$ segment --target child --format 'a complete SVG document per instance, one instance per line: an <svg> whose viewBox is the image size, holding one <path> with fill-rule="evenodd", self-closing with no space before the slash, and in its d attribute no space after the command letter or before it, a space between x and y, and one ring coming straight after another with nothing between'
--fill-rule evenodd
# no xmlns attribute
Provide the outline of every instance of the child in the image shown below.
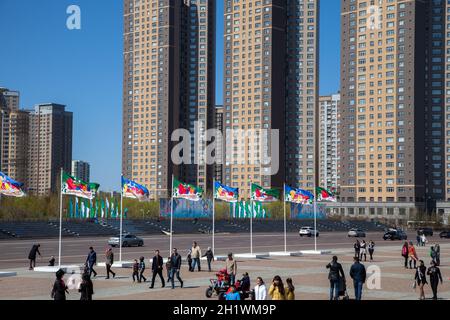
<svg viewBox="0 0 450 320"><path fill-rule="evenodd" d="M189 250L188 253L187 257L188 267L189 265L189 270L190 272L194 272L194 270L192 266L192 261L191 250Z"/></svg>
<svg viewBox="0 0 450 320"><path fill-rule="evenodd" d="M146 270L145 261L144 263L145 258L144 257L140 257L139 270L139 282L142 282L142 278L145 283L146 281L146 279L143 274L144 274L145 268Z"/></svg>
<svg viewBox="0 0 450 320"><path fill-rule="evenodd" d="M53 266L51 267L55 266L55 259L53 255L49 261L49 266Z"/></svg>
<svg viewBox="0 0 450 320"><path fill-rule="evenodd" d="M134 260L133 269L133 273L132 278L133 276L133 281L134 283L137 279L137 281L140 282L139 275L139 264L137 259Z"/></svg>
<svg viewBox="0 0 450 320"><path fill-rule="evenodd" d="M171 280L171 272L172 266L171 257L168 257L166 264L167 277L168 277L167 283L169 283Z"/></svg>

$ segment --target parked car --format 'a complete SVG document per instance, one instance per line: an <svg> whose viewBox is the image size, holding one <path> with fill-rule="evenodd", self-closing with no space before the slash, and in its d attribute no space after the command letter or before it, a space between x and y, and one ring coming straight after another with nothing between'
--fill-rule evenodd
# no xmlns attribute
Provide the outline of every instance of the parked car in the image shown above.
<svg viewBox="0 0 450 320"><path fill-rule="evenodd" d="M362 238L366 237L366 235L364 231L360 229L359 229L354 228L350 229L348 233L348 237L358 237L356 238L362 237Z"/></svg>
<svg viewBox="0 0 450 320"><path fill-rule="evenodd" d="M432 228L419 228L417 231L418 235L420 235L424 234L426 236L433 236L433 232Z"/></svg>
<svg viewBox="0 0 450 320"><path fill-rule="evenodd" d="M319 231L314 229L313 227L302 227L299 232L300 237L306 236L311 237L314 235L315 237L319 237Z"/></svg>
<svg viewBox="0 0 450 320"><path fill-rule="evenodd" d="M441 237L439 238L445 238L449 239L450 237L450 231L444 231L442 232L441 232L439 236Z"/></svg>
<svg viewBox="0 0 450 320"><path fill-rule="evenodd" d="M141 247L145 244L143 239L131 234L123 234L122 237L122 247L126 247L137 246ZM120 242L120 235L115 236L117 237L111 237L107 243L113 247L118 247Z"/></svg>
<svg viewBox="0 0 450 320"><path fill-rule="evenodd" d="M396 230L394 231L393 230L386 232L383 236L383 240L407 240L407 236L405 232L400 230Z"/></svg>

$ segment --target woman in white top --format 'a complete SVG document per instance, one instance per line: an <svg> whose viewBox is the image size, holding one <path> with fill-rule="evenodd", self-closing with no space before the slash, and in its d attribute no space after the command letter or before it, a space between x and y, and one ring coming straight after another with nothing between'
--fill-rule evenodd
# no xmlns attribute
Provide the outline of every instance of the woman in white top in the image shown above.
<svg viewBox="0 0 450 320"><path fill-rule="evenodd" d="M255 300L266 300L267 294L267 289L262 278L260 277L258 277L256 281L257 284L254 289L255 293Z"/></svg>

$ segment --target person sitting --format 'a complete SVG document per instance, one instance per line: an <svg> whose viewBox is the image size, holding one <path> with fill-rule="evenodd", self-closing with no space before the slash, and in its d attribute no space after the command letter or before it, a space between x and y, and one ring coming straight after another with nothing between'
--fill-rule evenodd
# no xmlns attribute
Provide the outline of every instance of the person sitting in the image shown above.
<svg viewBox="0 0 450 320"><path fill-rule="evenodd" d="M233 285L231 285L230 290L230 292L225 294L225 299L228 300L232 301L233 300L241 300L241 298L239 292L236 291L236 287Z"/></svg>
<svg viewBox="0 0 450 320"><path fill-rule="evenodd" d="M49 261L49 266L53 266L51 267L55 266L55 259L53 255Z"/></svg>

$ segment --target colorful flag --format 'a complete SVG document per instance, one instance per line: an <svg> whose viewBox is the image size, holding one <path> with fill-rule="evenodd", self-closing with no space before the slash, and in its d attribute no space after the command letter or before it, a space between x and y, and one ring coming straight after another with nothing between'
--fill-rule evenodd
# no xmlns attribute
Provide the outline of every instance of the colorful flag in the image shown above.
<svg viewBox="0 0 450 320"><path fill-rule="evenodd" d="M219 200L231 203L236 202L238 201L239 197L239 189L229 187L218 182L215 182L214 189L214 197Z"/></svg>
<svg viewBox="0 0 450 320"><path fill-rule="evenodd" d="M75 218L79 218L79 208L78 199L76 196L75 201Z"/></svg>
<svg viewBox="0 0 450 320"><path fill-rule="evenodd" d="M72 197L69 201L69 216L72 220L74 214L73 207Z"/></svg>
<svg viewBox="0 0 450 320"><path fill-rule="evenodd" d="M275 189L265 189L258 185L254 184L252 184L251 196L251 200L261 202L274 202L279 200L280 198L280 194L279 190Z"/></svg>
<svg viewBox="0 0 450 320"><path fill-rule="evenodd" d="M109 202L107 196L105 199L106 205L105 209L106 213L106 218L108 218L109 208L110 207ZM109 215L111 219L111 214L109 214Z"/></svg>
<svg viewBox="0 0 450 320"><path fill-rule="evenodd" d="M96 183L87 183L80 179L71 176L64 172L63 171L62 184L62 191L61 189L62 194L72 195L86 199L90 199L91 201L95 197L100 185Z"/></svg>
<svg viewBox="0 0 450 320"><path fill-rule="evenodd" d="M103 199L101 199L101 218L103 219L105 216L105 204Z"/></svg>
<svg viewBox="0 0 450 320"><path fill-rule="evenodd" d="M200 201L202 198L203 194L203 190L200 188L189 184L183 183L175 179L174 181L172 194L173 198L181 198L186 199L192 201Z"/></svg>
<svg viewBox="0 0 450 320"><path fill-rule="evenodd" d="M26 196L22 188L25 185L22 183L20 183L14 180L8 176L1 172L0 173L0 194L2 195L14 197L18 197L18 198Z"/></svg>
<svg viewBox="0 0 450 320"><path fill-rule="evenodd" d="M321 202L322 201L337 202L337 200L334 194L330 191L326 189L320 187L316 187L316 189L317 201Z"/></svg>
<svg viewBox="0 0 450 320"><path fill-rule="evenodd" d="M149 195L149 192L147 188L133 181L126 179L122 177L122 191L123 197L128 198L138 199L139 201L143 201L148 199Z"/></svg>
<svg viewBox="0 0 450 320"><path fill-rule="evenodd" d="M286 185L285 186L285 201L288 202L300 204L309 204L313 203L314 199L314 195L310 192L305 190L299 189L294 189Z"/></svg>

